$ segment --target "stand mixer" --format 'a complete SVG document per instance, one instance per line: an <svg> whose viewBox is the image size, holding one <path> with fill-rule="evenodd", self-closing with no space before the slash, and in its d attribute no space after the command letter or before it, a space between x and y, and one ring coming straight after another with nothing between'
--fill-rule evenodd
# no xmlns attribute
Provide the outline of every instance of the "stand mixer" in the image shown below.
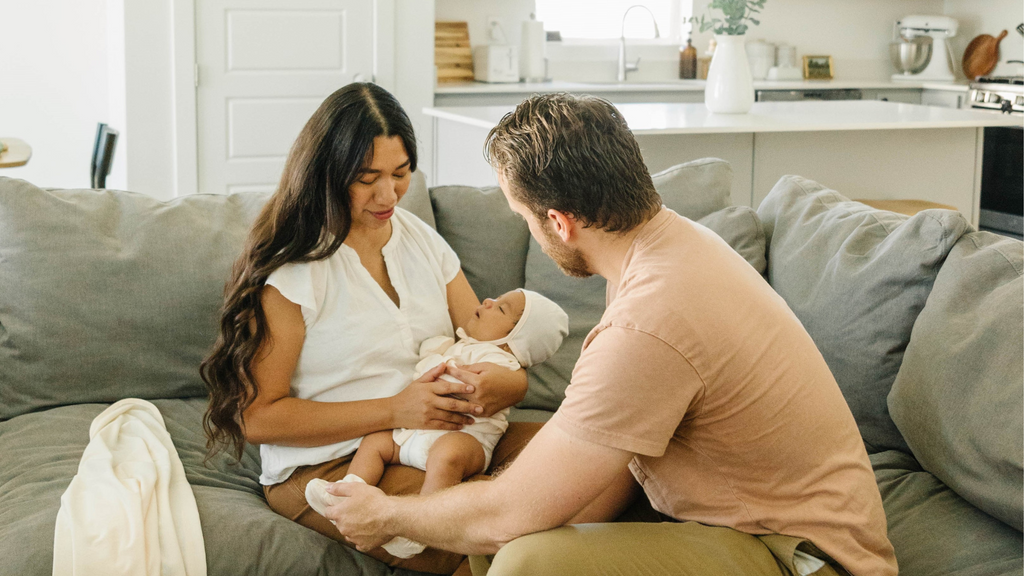
<svg viewBox="0 0 1024 576"><path fill-rule="evenodd" d="M933 16L911 15L896 21L894 25L894 40L891 44L892 62L900 72L892 76L892 80L953 82L955 78L950 64L953 60L948 40L956 35L958 23L955 19L944 16Z"/></svg>

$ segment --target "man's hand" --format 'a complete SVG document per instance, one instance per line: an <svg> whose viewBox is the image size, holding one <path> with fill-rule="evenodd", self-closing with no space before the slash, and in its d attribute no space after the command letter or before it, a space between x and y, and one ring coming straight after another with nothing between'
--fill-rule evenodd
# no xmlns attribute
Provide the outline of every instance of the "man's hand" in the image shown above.
<svg viewBox="0 0 1024 576"><path fill-rule="evenodd" d="M356 482L338 483L327 485L327 491L336 496L347 497L338 504L328 507L325 515L338 529L341 534L360 551L365 552L377 548L391 540L395 535L389 527L389 512L391 508L391 498L384 494L379 488Z"/></svg>

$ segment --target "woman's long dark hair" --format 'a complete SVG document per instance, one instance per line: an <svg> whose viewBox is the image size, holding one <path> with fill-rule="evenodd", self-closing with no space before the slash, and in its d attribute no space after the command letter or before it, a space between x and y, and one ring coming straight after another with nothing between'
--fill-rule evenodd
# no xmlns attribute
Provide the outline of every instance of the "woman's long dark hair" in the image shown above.
<svg viewBox="0 0 1024 576"><path fill-rule="evenodd" d="M337 252L350 230L351 220L349 188L372 159L374 137L401 137L410 162L410 170L415 170L417 161L415 137L410 120L393 95L372 83L354 83L337 90L326 99L305 125L291 149L278 187L255 221L225 289L225 301L221 311L219 336L210 355L201 364L200 373L209 390L210 402L203 423L210 455L227 448L240 461L245 443L243 413L256 398L258 387L252 372L253 361L268 335L266 318L261 305L261 293L269 274L286 263L322 260Z"/></svg>

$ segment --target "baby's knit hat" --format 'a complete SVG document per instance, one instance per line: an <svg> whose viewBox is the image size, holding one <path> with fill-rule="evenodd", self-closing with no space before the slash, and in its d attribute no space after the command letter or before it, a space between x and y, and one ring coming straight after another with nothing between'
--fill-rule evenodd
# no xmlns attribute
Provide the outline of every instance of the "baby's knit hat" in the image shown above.
<svg viewBox="0 0 1024 576"><path fill-rule="evenodd" d="M555 302L536 292L524 289L518 289L525 295L525 306L521 317L506 337L488 342L497 346L507 344L512 353L524 368L539 364L550 358L559 348L563 340L568 334L568 316ZM464 330L459 328L458 333L461 338L467 338Z"/></svg>
<svg viewBox="0 0 1024 576"><path fill-rule="evenodd" d="M512 352L523 367L527 367L542 363L555 354L568 334L568 317L558 304L537 292L524 289L519 289L525 296L525 305L522 316L505 340Z"/></svg>

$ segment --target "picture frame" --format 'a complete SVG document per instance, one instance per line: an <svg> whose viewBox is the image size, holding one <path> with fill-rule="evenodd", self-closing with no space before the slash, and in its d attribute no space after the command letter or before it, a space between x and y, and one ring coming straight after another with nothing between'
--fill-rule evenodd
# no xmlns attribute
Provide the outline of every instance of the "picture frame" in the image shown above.
<svg viewBox="0 0 1024 576"><path fill-rule="evenodd" d="M803 58L803 78L810 80L831 80L834 76L833 58L829 55L805 55Z"/></svg>

